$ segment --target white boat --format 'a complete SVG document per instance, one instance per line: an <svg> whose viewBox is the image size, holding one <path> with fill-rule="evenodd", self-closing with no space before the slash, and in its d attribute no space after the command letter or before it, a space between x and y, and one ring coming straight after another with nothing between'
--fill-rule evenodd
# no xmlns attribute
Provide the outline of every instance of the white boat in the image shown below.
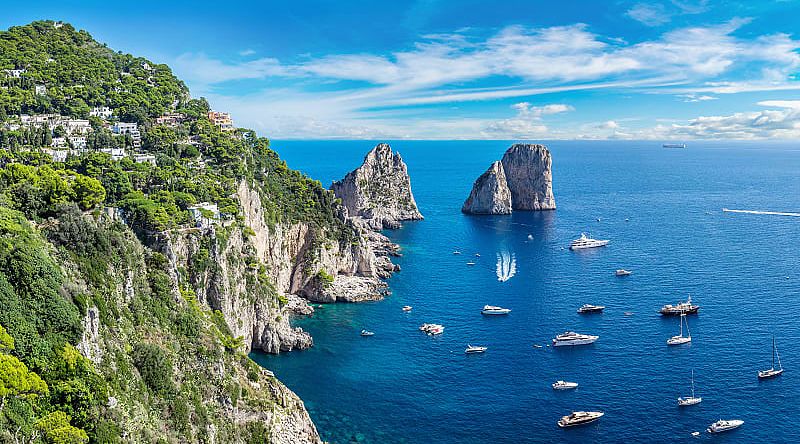
<svg viewBox="0 0 800 444"><path fill-rule="evenodd" d="M365 337L369 336L373 336L374 334L374 332L366 330L367 329L362 329L360 333L361 336L365 336Z"/></svg>
<svg viewBox="0 0 800 444"><path fill-rule="evenodd" d="M562 390L575 389L577 388L579 384L574 382L569 382L561 380L559 380L552 384L552 388L555 390Z"/></svg>
<svg viewBox="0 0 800 444"><path fill-rule="evenodd" d="M444 330L444 326L438 324L426 323L419 327L420 330L431 336L436 335L442 334Z"/></svg>
<svg viewBox="0 0 800 444"><path fill-rule="evenodd" d="M605 246L611 241L607 240L601 240L589 238L586 233L582 233L580 238L572 241L570 244L570 250L577 250L595 248Z"/></svg>
<svg viewBox="0 0 800 444"><path fill-rule="evenodd" d="M692 369L691 390L691 396L687 397L678 397L677 402L678 406L689 406L693 405L698 404L703 401L701 397L696 397L694 389L693 370Z"/></svg>
<svg viewBox="0 0 800 444"><path fill-rule="evenodd" d="M664 148L686 148L686 144L670 143L665 143L661 145Z"/></svg>
<svg viewBox="0 0 800 444"><path fill-rule="evenodd" d="M557 423L559 427L563 428L587 424L594 422L605 414L602 412L582 411L576 411L568 415L561 418Z"/></svg>
<svg viewBox="0 0 800 444"><path fill-rule="evenodd" d="M601 313L605 308L605 306L594 305L590 304L583 304L577 311L577 313Z"/></svg>
<svg viewBox="0 0 800 444"><path fill-rule="evenodd" d="M471 266L477 265L476 264L476 263L472 261L470 261L466 263L466 265Z"/></svg>
<svg viewBox="0 0 800 444"><path fill-rule="evenodd" d="M772 367L767 370L763 370L758 372L758 379L764 379L772 378L782 374L784 370L783 370L779 355L775 344L775 340L773 335L772 352ZM776 355L777 357L778 369L775 366Z"/></svg>
<svg viewBox="0 0 800 444"><path fill-rule="evenodd" d="M501 307L497 306L485 305L481 311L482 314L487 315L505 315L511 312L511 309Z"/></svg>
<svg viewBox="0 0 800 444"><path fill-rule="evenodd" d="M594 343L599 337L599 336L581 334L573 332L566 332L556 336L552 341L553 346L569 346L586 345Z"/></svg>
<svg viewBox="0 0 800 444"><path fill-rule="evenodd" d="M672 337L667 340L667 345L679 345L688 343L692 341L691 335L689 331L688 321L685 314L682 314L679 319L680 319L680 334ZM685 321L686 325L687 336L683 336L683 327Z"/></svg>
<svg viewBox="0 0 800 444"><path fill-rule="evenodd" d="M620 277L624 276L628 276L632 274L632 272L624 269L619 269L615 271L615 275Z"/></svg>
<svg viewBox="0 0 800 444"><path fill-rule="evenodd" d="M533 240L534 238L535 237L531 234L528 234L527 239L529 240Z"/></svg>
<svg viewBox="0 0 800 444"><path fill-rule="evenodd" d="M460 255L461 253L460 251L456 250L452 252L454 253L452 254L456 255Z"/></svg>
<svg viewBox="0 0 800 444"><path fill-rule="evenodd" d="M736 420L738 419L730 420L724 420L720 419L720 420L710 425L706 430L710 433L719 433L735 429L741 426L745 422L742 420Z"/></svg>
<svg viewBox="0 0 800 444"><path fill-rule="evenodd" d="M660 314L668 316L673 315L696 314L700 307L697 305L692 303L691 295L689 295L686 302L679 302L675 305L669 304L664 305L659 311Z"/></svg>
<svg viewBox="0 0 800 444"><path fill-rule="evenodd" d="M407 306L403 306L402 309L404 312L408 312L412 310L412 306L411 306L405 305Z"/></svg>
<svg viewBox="0 0 800 444"><path fill-rule="evenodd" d="M471 354L484 353L487 349L487 347L483 346L473 346L468 344L466 350L465 348L465 353L467 354Z"/></svg>
<svg viewBox="0 0 800 444"><path fill-rule="evenodd" d="M476 252L475 257L481 257L481 256L478 252L477 254Z"/></svg>

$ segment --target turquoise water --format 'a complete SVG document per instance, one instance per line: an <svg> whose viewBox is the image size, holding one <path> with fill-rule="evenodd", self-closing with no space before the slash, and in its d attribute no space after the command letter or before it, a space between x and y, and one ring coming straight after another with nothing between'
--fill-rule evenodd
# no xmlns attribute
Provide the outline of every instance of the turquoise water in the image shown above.
<svg viewBox="0 0 800 444"><path fill-rule="evenodd" d="M408 164L415 196L425 219L388 234L403 247L402 271L389 280L393 295L376 303L326 305L313 317L295 322L314 335L313 349L278 356L252 355L303 398L324 439L334 442L406 443L649 442L790 442L798 440L794 411L800 397L800 329L797 306L800 293L800 218L723 213L721 207L800 212L800 144L692 143L687 150L662 149L659 142L551 142L557 211L506 216L463 216L459 210L475 178L510 145L505 142L400 142L391 143ZM371 142L277 142L272 143L290 165L327 184L359 165ZM678 319L657 316L659 306L684 299L688 293L702 307L699 315L688 318L694 342L680 347L667 347L665 339L678 333ZM533 348L567 329L601 336L594 345L569 349ZM594 425L562 431L556 425L559 416L581 409L605 411L606 415ZM759 383L755 372L769 367L773 332L787 373L779 378ZM719 418L744 419L743 428L718 437L690 437ZM606 248L575 253L564 248L583 231L612 242ZM679 410L675 398L689 394L690 370L695 369L696 390L703 403ZM516 259L516 274L504 283L497 280L497 257ZM502 305L514 311L507 317L483 317L479 312L484 304ZM445 334L433 339L416 329L425 321L445 324ZM608 306L604 314L583 316L574 312L583 302ZM578 390L554 392L549 385L558 378L580 383ZM466 343L490 347L485 355L464 356ZM632 276L617 279L612 272L619 267L634 271ZM376 332L374 338L359 337L362 327ZM403 313L402 305L413 305L413 312Z"/></svg>

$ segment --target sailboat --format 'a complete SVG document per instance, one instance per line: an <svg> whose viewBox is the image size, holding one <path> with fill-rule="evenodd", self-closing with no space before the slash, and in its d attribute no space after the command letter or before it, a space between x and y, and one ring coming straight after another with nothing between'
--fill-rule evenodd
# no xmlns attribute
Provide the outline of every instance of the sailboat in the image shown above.
<svg viewBox="0 0 800 444"><path fill-rule="evenodd" d="M681 314L680 321L680 326L681 328L679 336L674 336L667 340L667 345L679 345L691 342L692 339L689 331L688 320L684 320L686 319L686 314ZM687 336L683 336L683 325L685 321L686 323Z"/></svg>
<svg viewBox="0 0 800 444"><path fill-rule="evenodd" d="M782 374L784 370L783 370L779 355L775 343L774 335L773 334L772 349L772 368L767 370L763 370L758 372L758 379L764 379L772 378ZM778 369L775 368L775 361L777 355Z"/></svg>
<svg viewBox="0 0 800 444"><path fill-rule="evenodd" d="M701 397L695 397L694 385L693 372L692 368L691 391L691 397L679 397L677 400L678 406L689 406L693 405L698 404L703 401Z"/></svg>

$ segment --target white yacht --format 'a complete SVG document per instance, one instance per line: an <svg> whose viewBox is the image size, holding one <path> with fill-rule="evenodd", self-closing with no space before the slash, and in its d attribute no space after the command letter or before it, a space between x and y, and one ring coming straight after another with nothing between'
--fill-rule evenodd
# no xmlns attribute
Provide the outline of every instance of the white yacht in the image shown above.
<svg viewBox="0 0 800 444"><path fill-rule="evenodd" d="M559 427L563 428L587 424L594 422L605 414L602 412L582 411L576 411L568 415L561 418L557 423Z"/></svg>
<svg viewBox="0 0 800 444"><path fill-rule="evenodd" d="M594 343L599 337L599 336L581 334L573 332L566 332L556 336L552 341L553 346L570 346L585 345Z"/></svg>
<svg viewBox="0 0 800 444"><path fill-rule="evenodd" d="M410 312L411 311L413 307L407 305L402 307L402 311L406 312Z"/></svg>
<svg viewBox="0 0 800 444"><path fill-rule="evenodd" d="M552 384L552 388L555 390L562 390L575 389L577 388L579 384L574 382L570 382L559 380Z"/></svg>
<svg viewBox="0 0 800 444"><path fill-rule="evenodd" d="M570 250L577 250L595 248L605 246L609 243L609 240L601 240L589 238L586 233L582 233L580 238L572 241L570 244Z"/></svg>
<svg viewBox="0 0 800 444"><path fill-rule="evenodd" d="M439 324L426 323L419 327L419 329L427 334L432 336L442 334L444 330L444 326Z"/></svg>
<svg viewBox="0 0 800 444"><path fill-rule="evenodd" d="M470 261L466 263L466 265L471 266L477 265L476 264L476 263L472 261Z"/></svg>
<svg viewBox="0 0 800 444"><path fill-rule="evenodd" d="M511 312L511 309L501 307L497 306L485 305L481 311L482 314L487 315L505 315Z"/></svg>
<svg viewBox="0 0 800 444"><path fill-rule="evenodd" d="M741 426L745 422L742 420L724 420L720 419L720 420L710 425L707 430L710 433L718 433L727 431L735 429Z"/></svg>
<svg viewBox="0 0 800 444"><path fill-rule="evenodd" d="M775 345L775 340L773 335L772 348L772 367L767 370L763 370L758 372L758 379L767 379L775 377L781 375L784 371L781 363L779 354ZM775 367L776 356L777 356L778 368Z"/></svg>
<svg viewBox="0 0 800 444"><path fill-rule="evenodd" d="M678 406L689 406L698 404L703 401L701 397L696 397L694 389L693 370L692 369L691 390L691 396L687 397L678 397L677 402Z"/></svg>
<svg viewBox="0 0 800 444"><path fill-rule="evenodd" d="M360 333L361 336L365 336L366 337L370 336L374 336L374 332L366 330L367 329L362 329Z"/></svg>
<svg viewBox="0 0 800 444"><path fill-rule="evenodd" d="M672 337L667 340L667 345L679 345L688 343L692 341L691 335L689 331L688 321L685 314L680 315L680 334ZM684 321L686 324L687 337L683 335L683 329Z"/></svg>
<svg viewBox="0 0 800 444"><path fill-rule="evenodd" d="M466 350L465 348L465 353L467 354L471 354L484 353L487 349L487 347L483 346L473 346L468 344Z"/></svg>
<svg viewBox="0 0 800 444"><path fill-rule="evenodd" d="M589 313L602 313L602 312L605 308L605 306L596 305L588 304L583 304L577 311L577 313L582 313L580 314Z"/></svg>
<svg viewBox="0 0 800 444"><path fill-rule="evenodd" d="M632 272L624 269L618 269L615 271L615 275L619 277L628 276L632 274Z"/></svg>

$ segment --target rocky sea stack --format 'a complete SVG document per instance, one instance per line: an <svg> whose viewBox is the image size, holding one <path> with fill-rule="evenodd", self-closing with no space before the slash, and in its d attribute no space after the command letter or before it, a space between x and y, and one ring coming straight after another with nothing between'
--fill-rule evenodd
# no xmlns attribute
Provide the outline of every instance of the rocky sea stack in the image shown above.
<svg viewBox="0 0 800 444"><path fill-rule="evenodd" d="M552 158L550 152L544 145L534 144L514 144L505 153L501 161L493 163L488 170L477 179L461 211L468 214L509 214L514 210L529 211L554 210L556 206L552 190Z"/></svg>
<svg viewBox="0 0 800 444"><path fill-rule="evenodd" d="M393 153L391 147L385 143L380 143L367 154L362 165L346 175L343 179L332 184L331 189L347 210L349 216L360 219L373 230L380 230L386 228L399 228L402 220L420 220L424 218L419 211L412 193L410 180L406 166L399 153Z"/></svg>

